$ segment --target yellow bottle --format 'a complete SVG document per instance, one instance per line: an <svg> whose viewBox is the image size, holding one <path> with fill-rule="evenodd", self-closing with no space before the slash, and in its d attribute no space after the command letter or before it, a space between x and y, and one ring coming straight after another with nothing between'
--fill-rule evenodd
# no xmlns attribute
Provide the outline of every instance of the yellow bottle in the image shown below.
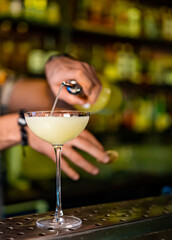
<svg viewBox="0 0 172 240"><path fill-rule="evenodd" d="M102 89L99 95L97 101L92 105L88 104L82 105L84 106L78 105L74 106L79 110L85 110L95 113L102 111L106 111L106 113L108 113L114 111L121 105L122 101L122 94L120 89L116 86L112 84L108 83L108 82L103 76L99 77L102 84Z"/></svg>

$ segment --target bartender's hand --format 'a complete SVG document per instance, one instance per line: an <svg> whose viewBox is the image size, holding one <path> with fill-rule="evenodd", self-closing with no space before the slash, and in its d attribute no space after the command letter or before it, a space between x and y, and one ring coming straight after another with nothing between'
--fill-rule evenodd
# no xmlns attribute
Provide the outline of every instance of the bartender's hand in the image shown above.
<svg viewBox="0 0 172 240"><path fill-rule="evenodd" d="M66 157L76 165L83 169L87 172L93 175L95 175L99 173L99 168L93 165L85 159L82 155L78 153L79 152L72 147L74 147L84 151L93 156L98 161L102 163L108 163L110 160L109 156L108 156L103 147L98 141L91 133L86 130L84 130L78 137L64 144L62 154ZM79 179L79 174L69 166L65 160L63 159L62 165L64 166L63 171L70 177L75 180Z"/></svg>
<svg viewBox="0 0 172 240"><path fill-rule="evenodd" d="M45 68L45 73L49 84L52 90L56 97L60 86L63 81L67 81L73 79L74 79L82 86L84 94L87 98L82 98L77 95L72 95L67 92L64 86L59 97L60 98L70 104L78 104L82 105L86 103L90 103L91 104L95 103L98 97L101 90L101 83L96 74L96 72L94 68L88 64L84 62L72 59L68 57L61 56L57 58L55 58L46 63Z"/></svg>
<svg viewBox="0 0 172 240"><path fill-rule="evenodd" d="M78 180L80 176L79 175L73 168L71 168L67 161L63 158L66 157L76 165L78 166L87 172L93 175L94 175L98 174L99 170L100 169L90 163L80 155L77 151L72 148L75 147L82 150L83 150L93 156L100 162L104 163L108 163L110 160L103 147L96 139L91 133L86 130L84 130L78 137L69 142L65 144L62 151L61 166L63 172L69 177L74 180ZM30 129L28 127L28 135L29 143L30 147L43 154L44 154L50 158L54 161L55 161L55 155L53 147L48 143L42 140L32 133Z"/></svg>

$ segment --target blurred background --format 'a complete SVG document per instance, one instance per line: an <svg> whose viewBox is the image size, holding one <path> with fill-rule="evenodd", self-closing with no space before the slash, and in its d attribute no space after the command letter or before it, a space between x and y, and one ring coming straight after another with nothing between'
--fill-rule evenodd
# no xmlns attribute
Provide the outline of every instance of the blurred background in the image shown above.
<svg viewBox="0 0 172 240"><path fill-rule="evenodd" d="M90 110L94 112L91 118L88 128L102 143L107 150L116 149L119 153L118 161L105 165L98 164L95 159L82 152L87 159L100 167L100 172L98 176L92 176L75 167L81 175L81 179L75 183L62 174L62 203L64 208L131 199L164 194L170 194L172 190L172 136L171 132L172 112L171 106L172 101L172 4L170 0L163 1L157 0L142 1L126 0L72 0L66 1L58 0L0 0L0 85L4 85L4 78L3 69L12 69L15 73L33 77L44 77L44 65L49 56L57 52L68 53L81 60L86 61L95 67L103 84L103 89L97 102ZM26 146L26 153L23 157L21 146L16 146L1 153L1 166L3 187L1 200L3 205L3 216L11 216L33 212L42 212L55 209L55 164L50 160Z"/></svg>

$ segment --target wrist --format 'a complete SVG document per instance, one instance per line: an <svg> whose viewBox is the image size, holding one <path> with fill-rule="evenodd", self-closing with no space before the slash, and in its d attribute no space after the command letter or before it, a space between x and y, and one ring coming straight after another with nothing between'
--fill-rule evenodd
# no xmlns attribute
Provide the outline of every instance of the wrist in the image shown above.
<svg viewBox="0 0 172 240"><path fill-rule="evenodd" d="M9 114L2 116L1 115L0 122L0 127L1 125L0 132L0 150L2 150L18 144L19 144L21 140L20 129L17 123L18 115L18 113L12 113L14 114Z"/></svg>
<svg viewBox="0 0 172 240"><path fill-rule="evenodd" d="M26 127L27 125L24 115L24 111L22 108L19 112L19 116L17 121L20 128L21 140L21 145L23 146L27 146L28 144L28 139Z"/></svg>

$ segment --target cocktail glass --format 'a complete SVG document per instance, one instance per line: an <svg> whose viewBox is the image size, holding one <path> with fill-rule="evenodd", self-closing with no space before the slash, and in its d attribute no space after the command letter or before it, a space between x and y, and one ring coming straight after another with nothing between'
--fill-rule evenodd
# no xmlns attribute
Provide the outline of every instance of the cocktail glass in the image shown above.
<svg viewBox="0 0 172 240"><path fill-rule="evenodd" d="M63 214L61 200L61 172L60 161L62 148L65 143L73 139L79 135L85 128L89 120L90 114L89 112L64 110L53 111L53 113L50 111L37 111L29 112L25 113L25 118L28 126L33 132L36 135L40 138L51 144L54 149L55 153L56 161L56 207L54 216L47 216L43 218L38 219L36 223L38 227L45 229L51 228L55 229L68 228L72 228L79 227L82 223L81 219L74 216L66 216Z"/></svg>

